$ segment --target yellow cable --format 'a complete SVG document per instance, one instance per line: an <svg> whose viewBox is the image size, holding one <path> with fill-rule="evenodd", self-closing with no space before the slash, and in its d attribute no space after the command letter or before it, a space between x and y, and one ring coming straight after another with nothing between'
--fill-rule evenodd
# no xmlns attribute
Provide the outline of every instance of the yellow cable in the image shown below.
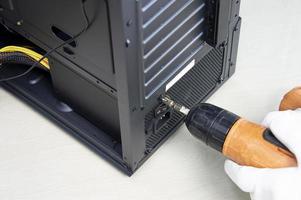
<svg viewBox="0 0 301 200"><path fill-rule="evenodd" d="M34 51L24 47L14 46L7 46L0 49L0 53L11 52L20 52L25 54L29 56L35 60L38 61L43 57L42 55ZM47 58L44 58L40 63L48 70L50 70L49 62Z"/></svg>

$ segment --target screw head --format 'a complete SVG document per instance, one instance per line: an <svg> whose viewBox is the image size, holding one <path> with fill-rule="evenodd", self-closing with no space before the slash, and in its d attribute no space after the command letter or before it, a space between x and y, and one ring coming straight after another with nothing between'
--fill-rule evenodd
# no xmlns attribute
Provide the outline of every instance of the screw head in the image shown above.
<svg viewBox="0 0 301 200"><path fill-rule="evenodd" d="M130 39L126 39L126 43L125 41L126 47L129 47L131 43L131 40Z"/></svg>
<svg viewBox="0 0 301 200"><path fill-rule="evenodd" d="M220 83L222 83L224 80L223 76L222 78L221 76L218 81Z"/></svg>
<svg viewBox="0 0 301 200"><path fill-rule="evenodd" d="M18 20L16 24L19 26L21 26L23 22L21 19L19 22Z"/></svg>

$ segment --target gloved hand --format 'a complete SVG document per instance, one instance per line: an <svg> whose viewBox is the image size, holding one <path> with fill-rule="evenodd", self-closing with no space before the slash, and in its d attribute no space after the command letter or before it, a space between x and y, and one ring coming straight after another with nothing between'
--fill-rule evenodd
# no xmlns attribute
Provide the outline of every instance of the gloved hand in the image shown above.
<svg viewBox="0 0 301 200"><path fill-rule="evenodd" d="M276 169L270 169L266 168L262 169L251 167L241 166L229 160L225 161L225 171L236 185L242 190L246 192L249 192L252 200L301 200L301 166L297 167ZM273 112L267 115L263 123L264 126L269 127L276 137L296 155L297 161L301 162L301 110L294 111Z"/></svg>

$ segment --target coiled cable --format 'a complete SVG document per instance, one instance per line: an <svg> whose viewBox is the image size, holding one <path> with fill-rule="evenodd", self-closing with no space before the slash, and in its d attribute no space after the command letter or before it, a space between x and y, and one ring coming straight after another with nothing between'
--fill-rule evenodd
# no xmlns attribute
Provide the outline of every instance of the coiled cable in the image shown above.
<svg viewBox="0 0 301 200"><path fill-rule="evenodd" d="M6 64L21 64L29 66L32 66L36 61L36 59L26 54L19 52L0 52L0 63L1 65ZM48 64L49 63L42 62L36 66L47 71L51 70Z"/></svg>

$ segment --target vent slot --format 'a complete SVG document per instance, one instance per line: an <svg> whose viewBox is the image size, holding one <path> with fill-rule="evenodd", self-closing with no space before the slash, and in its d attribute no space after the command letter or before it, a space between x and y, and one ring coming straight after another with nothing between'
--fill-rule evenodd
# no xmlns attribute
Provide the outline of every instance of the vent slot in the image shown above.
<svg viewBox="0 0 301 200"><path fill-rule="evenodd" d="M184 0L180 1L172 0L158 0L146 1L142 1L142 11L143 21L142 27L143 33L143 57L145 93L146 100L149 98L173 76L183 68L186 62L199 52L203 45L205 38L205 19L206 13L205 4L205 0Z"/></svg>
<svg viewBox="0 0 301 200"><path fill-rule="evenodd" d="M72 39L73 37L63 31L57 27L56 26L52 26L51 29L53 33L54 33L56 37L65 42L66 42ZM70 46L75 47L77 46L75 41L73 41L69 43Z"/></svg>
<svg viewBox="0 0 301 200"><path fill-rule="evenodd" d="M196 104L204 100L208 95L216 86L222 74L223 68L223 50L213 49L199 62L172 87L167 92L169 96L176 101L184 105L189 108L193 107ZM160 130L156 131L154 128L150 134L150 130L148 130L149 135L146 144L146 149L152 149L158 144L178 126L183 120L184 116L178 113L173 112L169 119L164 126L162 126ZM152 125L153 120L152 116L154 116L153 111L145 115L145 127L149 129Z"/></svg>

